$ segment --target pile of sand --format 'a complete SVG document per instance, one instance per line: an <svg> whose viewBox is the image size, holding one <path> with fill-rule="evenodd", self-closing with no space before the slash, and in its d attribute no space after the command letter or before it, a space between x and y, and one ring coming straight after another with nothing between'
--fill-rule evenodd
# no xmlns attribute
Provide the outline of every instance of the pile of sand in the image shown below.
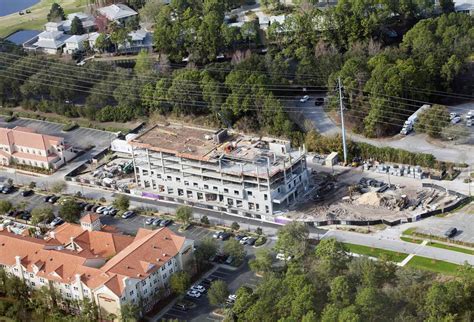
<svg viewBox="0 0 474 322"><path fill-rule="evenodd" d="M360 205L367 205L377 207L381 206L383 199L378 193L374 192L367 192L359 197L354 203Z"/></svg>

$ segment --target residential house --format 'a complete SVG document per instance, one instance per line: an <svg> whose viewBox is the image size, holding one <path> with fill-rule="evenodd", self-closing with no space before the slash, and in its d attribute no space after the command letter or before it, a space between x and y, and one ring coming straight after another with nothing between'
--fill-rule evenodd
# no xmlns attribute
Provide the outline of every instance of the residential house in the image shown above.
<svg viewBox="0 0 474 322"><path fill-rule="evenodd" d="M128 34L129 40L124 44L119 46L119 51L122 52L132 53L142 51L140 50L152 51L153 41L152 36L150 32L144 29L138 29L140 30L133 31Z"/></svg>
<svg viewBox="0 0 474 322"><path fill-rule="evenodd" d="M75 156L72 148L69 144L65 143L64 138L35 133L33 129L22 127L16 127L12 129L4 128L0 128L0 165L8 166L13 162L18 164L47 169L57 169Z"/></svg>
<svg viewBox="0 0 474 322"><path fill-rule="evenodd" d="M98 11L101 15L105 16L109 21L113 21L121 25L124 25L126 21L130 18L135 16L139 14L138 13L129 7L123 4L112 4L112 5L105 7L99 8Z"/></svg>
<svg viewBox="0 0 474 322"><path fill-rule="evenodd" d="M63 23L62 27L65 32L68 33L70 32L73 19L77 17L81 22L84 29L86 33L92 32L96 30L96 27L95 18L91 15L85 13L79 12L75 12L77 13L72 13L67 16L67 20L63 21L62 23Z"/></svg>
<svg viewBox="0 0 474 322"><path fill-rule="evenodd" d="M84 43L89 40L87 39L89 38L88 34L85 34L81 35L74 35L68 38L65 42L65 53L70 54L72 54L77 51L83 51L85 48Z"/></svg>

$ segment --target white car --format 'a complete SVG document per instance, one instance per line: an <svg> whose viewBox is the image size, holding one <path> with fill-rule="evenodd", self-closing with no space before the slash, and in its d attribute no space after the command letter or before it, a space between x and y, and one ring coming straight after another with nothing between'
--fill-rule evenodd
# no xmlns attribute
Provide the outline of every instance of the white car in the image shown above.
<svg viewBox="0 0 474 322"><path fill-rule="evenodd" d="M188 296L194 298L199 298L201 297L201 293L193 290L189 290L186 294Z"/></svg>
<svg viewBox="0 0 474 322"><path fill-rule="evenodd" d="M230 294L227 299L226 301L228 304L232 304L236 301L237 297L236 294Z"/></svg>
<svg viewBox="0 0 474 322"><path fill-rule="evenodd" d="M284 253L279 253L276 255L276 259L280 260L281 261L288 261L292 259L292 256L287 256L286 258Z"/></svg>
<svg viewBox="0 0 474 322"><path fill-rule="evenodd" d="M300 99L301 104L302 103L307 102L310 98L310 96L308 95L306 95L304 96Z"/></svg>
<svg viewBox="0 0 474 322"><path fill-rule="evenodd" d="M458 114L454 112L451 112L450 115L450 119L452 120L457 117L458 117Z"/></svg>
<svg viewBox="0 0 474 322"><path fill-rule="evenodd" d="M202 293L206 291L206 288L204 286L200 285L193 285L193 287L192 285L190 289L191 291L195 291L201 293Z"/></svg>
<svg viewBox="0 0 474 322"><path fill-rule="evenodd" d="M250 237L246 236L247 237L243 237L240 241L239 240L240 244L244 245L246 242Z"/></svg>
<svg viewBox="0 0 474 322"><path fill-rule="evenodd" d="M456 124L460 122L461 121L461 117L457 116L455 117L451 120L452 125L453 124Z"/></svg>
<svg viewBox="0 0 474 322"><path fill-rule="evenodd" d="M96 209L96 213L99 214L100 214L105 211L107 207L105 206L100 206L100 207Z"/></svg>

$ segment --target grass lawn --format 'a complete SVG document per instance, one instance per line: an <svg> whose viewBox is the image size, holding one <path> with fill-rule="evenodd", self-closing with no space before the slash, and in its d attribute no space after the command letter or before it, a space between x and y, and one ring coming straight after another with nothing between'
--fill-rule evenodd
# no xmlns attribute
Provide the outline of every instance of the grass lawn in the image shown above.
<svg viewBox="0 0 474 322"><path fill-rule="evenodd" d="M405 235L409 235L407 236L413 235L413 234L416 230L416 228L414 227L412 228L407 229L401 234Z"/></svg>
<svg viewBox="0 0 474 322"><path fill-rule="evenodd" d="M409 255L405 253L401 253L383 249L370 247L366 246L347 243L345 244L351 253L355 253L357 254L364 255L377 258L384 257L388 260L394 262L401 262Z"/></svg>
<svg viewBox="0 0 474 322"><path fill-rule="evenodd" d="M413 243L420 244L424 241L423 240L413 239L409 237L402 237L404 236L400 237L400 239L406 242L407 242Z"/></svg>
<svg viewBox="0 0 474 322"><path fill-rule="evenodd" d="M457 273L457 269L461 266L449 262L418 256L414 256L406 265L406 267L411 267L413 268L427 270L448 275L454 275Z"/></svg>
<svg viewBox="0 0 474 322"><path fill-rule="evenodd" d="M433 247L435 247L445 249L447 250L459 252L471 255L474 255L474 250L450 245L447 245L439 243L434 242L430 242L426 245Z"/></svg>
<svg viewBox="0 0 474 322"><path fill-rule="evenodd" d="M17 13L12 14L0 18L0 37L5 37L19 30L43 30L43 25L47 22L46 18L52 4L55 2L59 3L63 8L66 14L79 11L83 11L87 3L87 0L41 0L40 2L29 8L32 12L21 16Z"/></svg>

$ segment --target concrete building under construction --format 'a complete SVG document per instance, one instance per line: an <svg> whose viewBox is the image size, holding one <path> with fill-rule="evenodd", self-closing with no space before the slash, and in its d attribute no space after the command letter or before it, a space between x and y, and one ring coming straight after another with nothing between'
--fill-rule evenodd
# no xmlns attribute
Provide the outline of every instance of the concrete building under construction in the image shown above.
<svg viewBox="0 0 474 322"><path fill-rule="evenodd" d="M301 196L308 187L309 173L307 168L304 148L292 149L289 141L264 137L252 137L224 129L212 130L175 124L164 124L152 127L130 141L137 185L141 188L135 192L146 197L185 203L244 216L272 220L274 214L285 210Z"/></svg>

